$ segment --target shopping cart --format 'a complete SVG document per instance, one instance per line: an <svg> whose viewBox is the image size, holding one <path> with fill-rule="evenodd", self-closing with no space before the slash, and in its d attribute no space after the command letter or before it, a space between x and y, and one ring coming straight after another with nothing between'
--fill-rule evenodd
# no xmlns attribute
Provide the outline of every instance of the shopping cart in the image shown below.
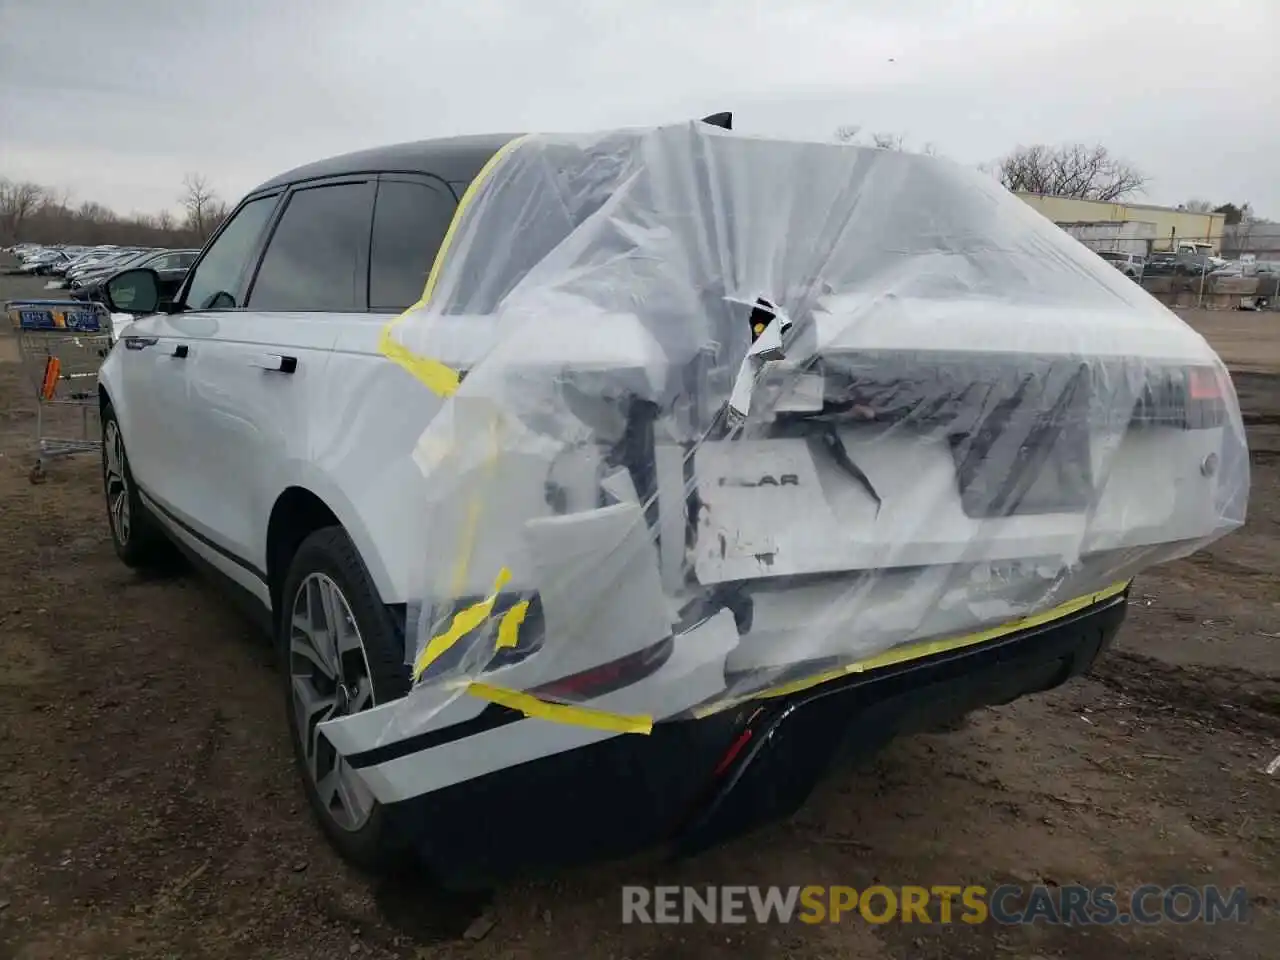
<svg viewBox="0 0 1280 960"><path fill-rule="evenodd" d="M23 365L29 372L37 397L36 440L39 453L28 477L33 484L45 480L48 460L102 448L96 414L98 403L97 372L112 343L110 316L103 305L69 300L14 300L4 304L17 336ZM79 436L60 435L60 431L71 429L78 420ZM67 417L50 408L72 408Z"/></svg>

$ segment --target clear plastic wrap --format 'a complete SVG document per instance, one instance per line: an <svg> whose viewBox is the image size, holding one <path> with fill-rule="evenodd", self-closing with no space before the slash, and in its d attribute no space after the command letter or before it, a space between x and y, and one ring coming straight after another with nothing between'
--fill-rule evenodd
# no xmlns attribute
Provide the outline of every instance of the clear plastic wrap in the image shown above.
<svg viewBox="0 0 1280 960"><path fill-rule="evenodd" d="M1249 466L1239 408L1224 365L1201 337L1139 287L985 176L939 159L884 150L753 138L696 123L599 134L521 137L498 154L466 194L422 301L386 329L383 349L446 399L413 453L428 490L421 607L406 642L416 686L381 740L399 738L466 693L553 720L611 731L642 732L663 719L707 714L745 699L795 690L847 673L1020 630L1118 591L1143 567L1191 552L1243 523Z"/></svg>

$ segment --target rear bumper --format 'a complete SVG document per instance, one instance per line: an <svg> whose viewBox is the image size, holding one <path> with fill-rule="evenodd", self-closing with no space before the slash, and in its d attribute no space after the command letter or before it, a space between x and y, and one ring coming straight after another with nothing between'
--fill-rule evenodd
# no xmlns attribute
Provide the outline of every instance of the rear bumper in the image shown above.
<svg viewBox="0 0 1280 960"><path fill-rule="evenodd" d="M797 810L833 762L869 755L896 736L950 720L976 707L1004 703L1026 694L1049 689L1087 670L1117 632L1126 611L1126 594L1121 593L1060 620L985 643L848 677L788 696L751 702L708 718L656 724L650 736L619 736L513 767L386 807L396 829L440 882L453 887L485 886L523 873L627 856L658 847L678 855L700 851Z"/></svg>

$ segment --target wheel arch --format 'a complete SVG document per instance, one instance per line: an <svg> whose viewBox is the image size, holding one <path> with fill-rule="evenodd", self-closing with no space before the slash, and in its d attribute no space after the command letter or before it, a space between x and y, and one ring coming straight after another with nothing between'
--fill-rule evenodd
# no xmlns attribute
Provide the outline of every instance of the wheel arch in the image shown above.
<svg viewBox="0 0 1280 960"><path fill-rule="evenodd" d="M311 533L328 526L340 526L341 522L325 502L307 488L292 486L283 490L274 503L268 519L266 541L266 570L273 610L280 611L281 598L280 593L289 564L300 545Z"/></svg>
<svg viewBox="0 0 1280 960"><path fill-rule="evenodd" d="M123 431L128 420L128 413L125 394L118 379L121 373L119 369L120 360L114 345L98 368L97 387L100 416L109 405L114 411Z"/></svg>
<svg viewBox="0 0 1280 960"><path fill-rule="evenodd" d="M351 539L384 602L391 602L394 598L388 571L365 525L359 521L359 515L353 505L347 504L330 491L318 492L314 483L296 482L285 487L277 496L268 517L265 541L265 568L274 611L277 616L281 606L281 593L291 560L304 540L317 530L330 526L340 526Z"/></svg>

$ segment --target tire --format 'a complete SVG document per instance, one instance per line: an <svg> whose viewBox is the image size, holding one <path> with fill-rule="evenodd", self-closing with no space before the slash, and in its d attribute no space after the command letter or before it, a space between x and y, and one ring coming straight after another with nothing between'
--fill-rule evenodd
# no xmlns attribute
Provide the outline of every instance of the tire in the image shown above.
<svg viewBox="0 0 1280 960"><path fill-rule="evenodd" d="M330 842L346 860L365 871L384 874L402 867L411 857L402 837L391 827L386 810L372 798L314 727L324 719L354 713L404 696L410 689L409 667L404 663L404 628L382 600L354 544L340 526L317 529L303 541L291 561L282 587L276 637L288 724L296 762L313 813ZM327 637L335 631L315 630L318 616L329 618L335 612L346 651L335 658ZM308 627L295 626L295 611ZM327 660L329 672L320 663Z"/></svg>
<svg viewBox="0 0 1280 960"><path fill-rule="evenodd" d="M106 503L108 524L116 554L127 567L142 570L161 570L174 569L179 565L177 551L167 539L158 523L142 502L130 468L121 429L111 404L107 403L102 410L102 465L104 498Z"/></svg>

